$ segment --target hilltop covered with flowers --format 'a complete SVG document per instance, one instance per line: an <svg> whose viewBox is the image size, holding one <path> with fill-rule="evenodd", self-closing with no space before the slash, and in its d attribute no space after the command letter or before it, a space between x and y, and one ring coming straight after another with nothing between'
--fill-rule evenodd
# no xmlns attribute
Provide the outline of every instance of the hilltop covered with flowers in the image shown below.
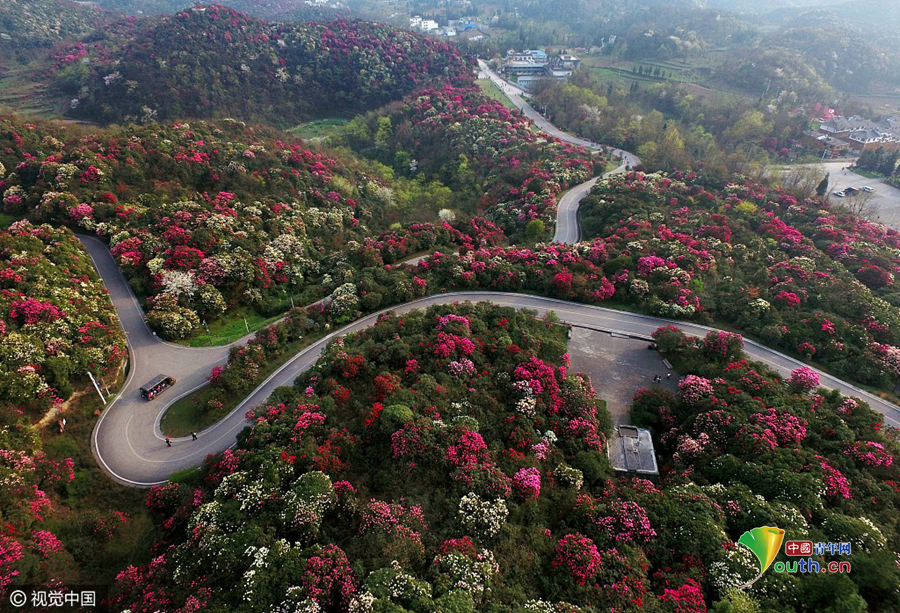
<svg viewBox="0 0 900 613"><path fill-rule="evenodd" d="M70 231L45 225L35 226L27 221L18 221L0 232L0 404L47 407L59 403L73 393L73 382L85 380L89 371L98 377L111 374L114 378L125 357L125 340L113 307L88 255Z"/></svg>
<svg viewBox="0 0 900 613"><path fill-rule="evenodd" d="M346 246L383 230L407 210L397 201L404 193L378 178L359 171L352 159L338 160L320 151L313 151L296 139L282 141L280 133L254 129L236 122L161 125L98 132L82 137L50 124L34 125L0 118L0 198L4 211L42 221L66 224L105 239L139 296L147 299L151 325L168 338L183 337L199 324L199 317L214 318L237 303L272 316L288 308L288 291L300 295L308 285L318 285L329 274L341 275L341 261L327 259ZM428 188L423 186L413 204L423 203L417 213L435 218L438 211L429 209Z"/></svg>
<svg viewBox="0 0 900 613"><path fill-rule="evenodd" d="M126 122L205 117L234 117L265 121L277 125L292 125L310 117L368 110L397 98L436 79L470 78L471 66L450 44L377 24L359 21L337 21L329 23L271 23L258 20L233 9L215 5L192 7L174 15L127 21L128 27L97 35L56 52L54 65L57 88L68 97L68 110L73 116L104 122Z"/></svg>
<svg viewBox="0 0 900 613"><path fill-rule="evenodd" d="M0 47L0 51L11 56L0 60L4 62L16 56L23 56L33 47L47 47L58 43L87 35L111 20L113 14L103 11L92 5L71 0L4 0L0 5Z"/></svg>

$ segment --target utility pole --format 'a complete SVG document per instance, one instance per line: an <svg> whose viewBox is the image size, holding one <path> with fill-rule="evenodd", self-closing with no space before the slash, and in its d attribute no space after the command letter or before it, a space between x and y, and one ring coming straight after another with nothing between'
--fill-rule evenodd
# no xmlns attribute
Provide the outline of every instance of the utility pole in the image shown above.
<svg viewBox="0 0 900 613"><path fill-rule="evenodd" d="M95 389L100 397L103 404L106 405L106 400L95 378L92 373L88 370L88 374L92 382Z"/></svg>

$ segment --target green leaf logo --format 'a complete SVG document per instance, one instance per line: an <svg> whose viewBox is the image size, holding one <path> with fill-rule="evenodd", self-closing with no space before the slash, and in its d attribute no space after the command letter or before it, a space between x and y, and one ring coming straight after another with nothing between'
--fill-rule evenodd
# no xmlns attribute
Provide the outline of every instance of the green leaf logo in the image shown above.
<svg viewBox="0 0 900 613"><path fill-rule="evenodd" d="M760 574L750 582L740 587L747 587L760 578L773 562L780 550L784 537L785 531L776 527L762 526L746 532L739 538L738 543L745 546L753 552L760 564Z"/></svg>

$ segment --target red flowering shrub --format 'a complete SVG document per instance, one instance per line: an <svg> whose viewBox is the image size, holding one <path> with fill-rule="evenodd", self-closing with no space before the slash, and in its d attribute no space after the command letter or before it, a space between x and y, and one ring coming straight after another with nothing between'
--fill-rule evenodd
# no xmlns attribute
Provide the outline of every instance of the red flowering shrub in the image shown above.
<svg viewBox="0 0 900 613"><path fill-rule="evenodd" d="M349 561L345 553L335 545L328 545L318 554L307 559L306 564L301 581L301 585L307 595L324 608L342 606L346 606L357 590L357 583Z"/></svg>
<svg viewBox="0 0 900 613"><path fill-rule="evenodd" d="M591 539L578 533L565 535L557 544L552 564L554 568L558 568L572 577L578 585L583 585L594 580L600 568L602 559L597 547Z"/></svg>

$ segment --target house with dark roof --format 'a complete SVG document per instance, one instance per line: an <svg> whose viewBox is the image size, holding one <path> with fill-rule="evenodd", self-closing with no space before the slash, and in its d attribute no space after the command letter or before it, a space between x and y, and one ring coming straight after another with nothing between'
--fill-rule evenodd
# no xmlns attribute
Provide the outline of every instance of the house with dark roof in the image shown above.
<svg viewBox="0 0 900 613"><path fill-rule="evenodd" d="M819 133L828 138L843 141L852 149L858 152L876 149L885 149L889 151L900 150L900 120L896 118L891 118L882 122L876 122L858 116L844 117L839 116L820 123L819 128Z"/></svg>

